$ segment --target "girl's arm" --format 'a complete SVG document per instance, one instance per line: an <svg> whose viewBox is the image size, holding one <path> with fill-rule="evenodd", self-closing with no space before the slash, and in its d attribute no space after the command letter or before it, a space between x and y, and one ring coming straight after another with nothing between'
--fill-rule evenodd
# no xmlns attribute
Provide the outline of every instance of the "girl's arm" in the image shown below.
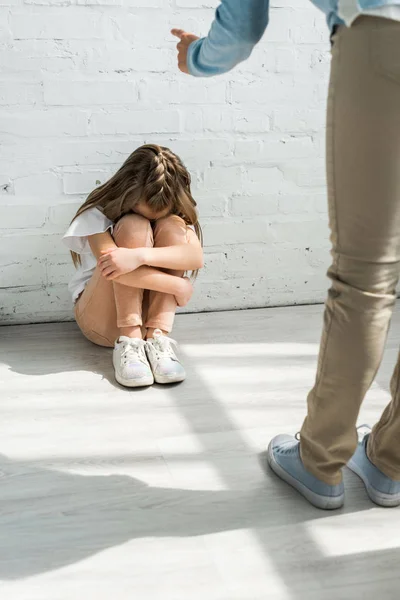
<svg viewBox="0 0 400 600"><path fill-rule="evenodd" d="M175 296L179 306L185 306L190 299L192 286L188 280L168 274L148 266L141 266L131 271L116 277L106 277L118 283L131 287L156 291L161 292ZM104 232L87 237L94 256L98 259L102 256L104 252L109 252L113 250L119 249L109 232ZM120 250L131 250L125 248Z"/></svg>
<svg viewBox="0 0 400 600"><path fill-rule="evenodd" d="M154 267L182 271L194 271L203 268L204 264L203 251L197 237L194 235L195 240L187 244L179 246L174 246L155 248L141 248L143 264Z"/></svg>
<svg viewBox="0 0 400 600"><path fill-rule="evenodd" d="M98 263L103 275L110 279L114 279L123 274L134 270L144 265L177 271L189 271L199 269L203 267L203 251L200 243L194 232L190 230L189 235L189 242L186 244L154 248L118 248L115 244L113 249L105 247L100 250L100 258Z"/></svg>
<svg viewBox="0 0 400 600"><path fill-rule="evenodd" d="M95 234L88 237L88 241L93 254L98 260L104 251L116 249L118 247L108 230L107 232Z"/></svg>

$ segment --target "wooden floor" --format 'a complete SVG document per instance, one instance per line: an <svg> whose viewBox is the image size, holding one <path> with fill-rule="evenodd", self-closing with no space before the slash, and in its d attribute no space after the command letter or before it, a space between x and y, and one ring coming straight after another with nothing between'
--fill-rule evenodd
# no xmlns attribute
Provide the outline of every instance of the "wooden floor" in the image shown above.
<svg viewBox="0 0 400 600"><path fill-rule="evenodd" d="M0 330L0 594L1 600L398 600L400 592L400 509L385 510L372 506L357 478L346 471L346 508L331 514L314 509L266 470L264 450L270 437L283 431L296 433L304 417L306 393L313 383L321 320L321 306L179 316L176 329L189 379L182 385L129 392L114 383L110 352L86 342L72 323L4 328ZM384 365L367 400L360 422L374 422L387 401L390 373L395 362L400 331L400 313L396 314Z"/></svg>

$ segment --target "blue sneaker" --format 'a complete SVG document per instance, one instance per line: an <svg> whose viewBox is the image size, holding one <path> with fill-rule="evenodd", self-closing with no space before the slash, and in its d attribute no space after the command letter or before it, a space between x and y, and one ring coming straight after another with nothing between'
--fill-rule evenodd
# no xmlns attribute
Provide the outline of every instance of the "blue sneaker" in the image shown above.
<svg viewBox="0 0 400 600"><path fill-rule="evenodd" d="M355 453L347 465L354 473L360 477L364 484L367 492L371 500L376 504L383 507L395 507L400 505L400 481L393 480L387 476L374 465L369 459L367 455L367 445L370 433L367 433L359 443Z"/></svg>
<svg viewBox="0 0 400 600"><path fill-rule="evenodd" d="M268 449L268 461L269 465L276 475L293 487L309 501L313 505L318 508L328 510L338 509L343 506L344 500L344 487L343 483L336 485L330 485L323 482L307 471L302 462L300 455L300 443L295 437L288 435L279 435L270 442Z"/></svg>

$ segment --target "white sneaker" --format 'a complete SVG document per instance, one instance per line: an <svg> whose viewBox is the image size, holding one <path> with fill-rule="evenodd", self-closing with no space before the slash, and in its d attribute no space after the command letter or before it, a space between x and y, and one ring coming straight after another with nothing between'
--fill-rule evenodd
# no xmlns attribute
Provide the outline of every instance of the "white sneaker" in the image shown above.
<svg viewBox="0 0 400 600"><path fill-rule="evenodd" d="M182 382L186 377L185 369L178 359L171 345L177 345L177 342L166 336L164 336L161 330L157 329L154 332L154 337L146 341L146 350L156 383L163 384Z"/></svg>
<svg viewBox="0 0 400 600"><path fill-rule="evenodd" d="M122 336L116 341L113 353L113 362L115 370L115 377L118 383L127 387L135 387L148 386L154 384L154 378L147 359L145 350L146 342L143 340Z"/></svg>

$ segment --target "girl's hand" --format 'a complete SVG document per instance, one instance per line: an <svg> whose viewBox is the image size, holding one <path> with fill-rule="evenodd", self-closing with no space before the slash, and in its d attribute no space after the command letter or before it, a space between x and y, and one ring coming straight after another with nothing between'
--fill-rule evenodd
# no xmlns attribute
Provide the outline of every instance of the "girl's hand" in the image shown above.
<svg viewBox="0 0 400 600"><path fill-rule="evenodd" d="M193 294L193 286L188 278L186 276L180 280L180 285L181 289L180 293L175 295L175 298L179 307L183 307L188 304Z"/></svg>
<svg viewBox="0 0 400 600"><path fill-rule="evenodd" d="M108 280L113 280L122 275L135 270L144 264L142 257L142 249L138 248L131 249L127 248L113 248L113 249L102 251L102 255L98 261L98 266L103 276Z"/></svg>

